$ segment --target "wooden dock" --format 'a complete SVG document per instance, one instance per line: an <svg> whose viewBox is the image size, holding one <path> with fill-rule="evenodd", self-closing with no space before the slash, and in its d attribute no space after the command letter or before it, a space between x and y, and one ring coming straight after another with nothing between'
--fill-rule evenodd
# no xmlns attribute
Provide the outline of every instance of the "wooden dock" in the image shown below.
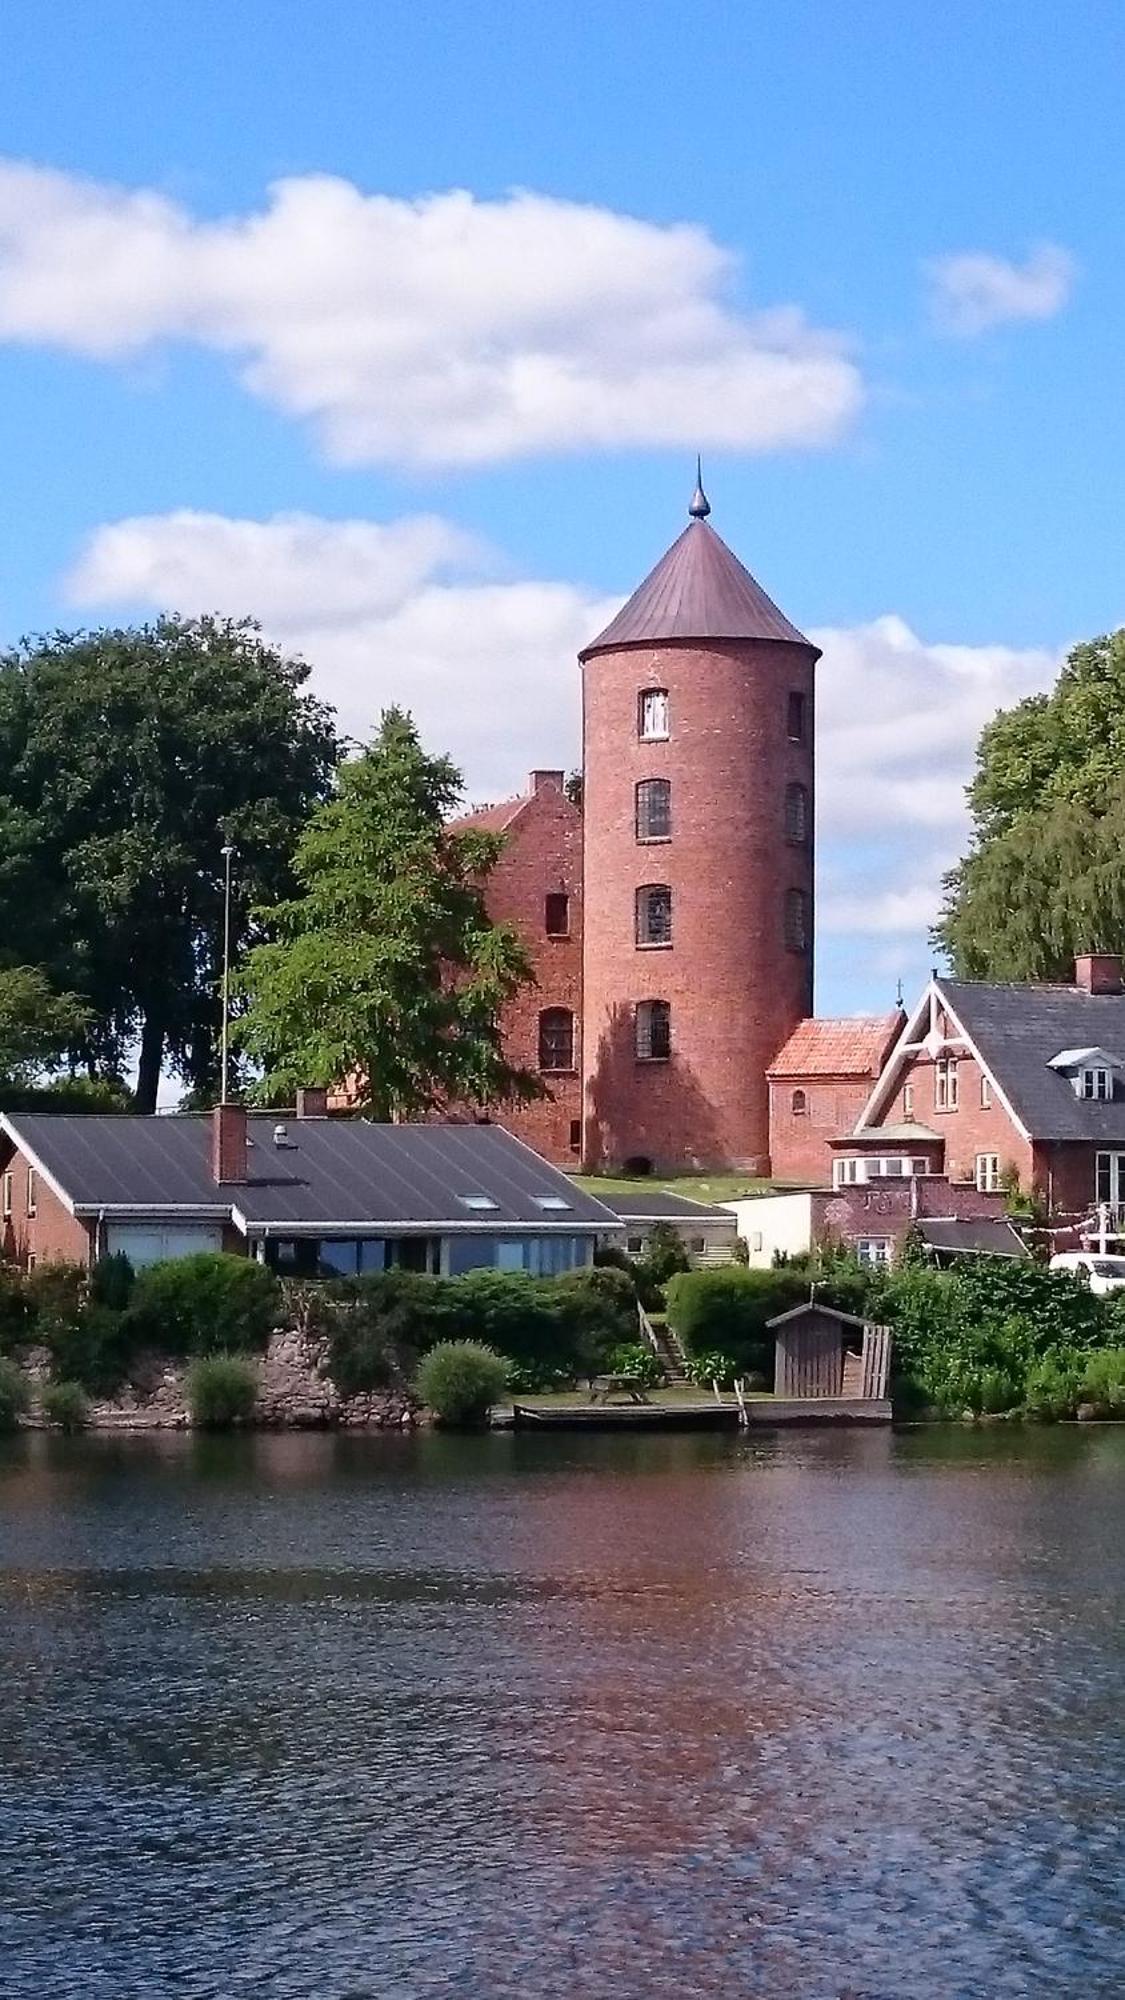
<svg viewBox="0 0 1125 2000"><path fill-rule="evenodd" d="M523 1430L630 1431L738 1430L742 1418L737 1401L717 1401L713 1398L642 1404L580 1404L533 1406L516 1403L509 1409L497 1409L492 1420L493 1428ZM745 1397L745 1428L753 1429L890 1424L892 1415L890 1399L826 1396L788 1398L750 1395Z"/></svg>

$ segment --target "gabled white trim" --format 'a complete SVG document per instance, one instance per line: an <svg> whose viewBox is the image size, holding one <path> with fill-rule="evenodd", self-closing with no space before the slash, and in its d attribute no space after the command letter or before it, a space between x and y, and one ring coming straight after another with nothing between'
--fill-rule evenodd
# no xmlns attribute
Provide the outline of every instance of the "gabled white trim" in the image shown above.
<svg viewBox="0 0 1125 2000"><path fill-rule="evenodd" d="M34 1168L37 1174L52 1191L70 1214L75 1215L77 1211L74 1200L21 1135L10 1114L0 1112L0 1128L14 1143L27 1163Z"/></svg>
<svg viewBox="0 0 1125 2000"><path fill-rule="evenodd" d="M936 1054L938 1047L970 1053L989 1084L995 1100L1004 1110L1015 1129L1030 1144L1033 1136L1017 1113L993 1070L986 1062L962 1023L939 978L930 980L913 1013L909 1018L853 1130L858 1132L864 1125L874 1123L897 1086L905 1060L925 1050ZM954 1036L938 1036L937 1016L939 1006L958 1033ZM927 1024L925 1035L918 1034L924 1018Z"/></svg>

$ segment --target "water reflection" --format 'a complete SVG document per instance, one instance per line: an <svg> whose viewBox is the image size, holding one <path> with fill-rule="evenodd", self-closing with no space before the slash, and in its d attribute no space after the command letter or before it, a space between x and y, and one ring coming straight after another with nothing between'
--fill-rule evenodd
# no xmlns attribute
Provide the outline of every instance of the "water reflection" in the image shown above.
<svg viewBox="0 0 1125 2000"><path fill-rule="evenodd" d="M1125 1436L1071 1428L1048 1433L926 1432L751 1440L707 1437L331 1437L16 1439L0 1447L0 1660L8 1699L0 1747L0 1990L18 2000L175 1996L504 1996L1089 1994L1125 1985L1118 1912L1122 1868L1119 1613L1125 1526Z"/></svg>

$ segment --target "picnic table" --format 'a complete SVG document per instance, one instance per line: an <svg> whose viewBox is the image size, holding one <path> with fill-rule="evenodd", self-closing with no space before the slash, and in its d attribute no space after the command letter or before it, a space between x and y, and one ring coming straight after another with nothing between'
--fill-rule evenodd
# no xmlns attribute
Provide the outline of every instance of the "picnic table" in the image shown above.
<svg viewBox="0 0 1125 2000"><path fill-rule="evenodd" d="M596 1377L591 1384L590 1396L591 1402L608 1404L614 1399L622 1399L635 1404L647 1404L649 1400L639 1377L631 1374L611 1374Z"/></svg>

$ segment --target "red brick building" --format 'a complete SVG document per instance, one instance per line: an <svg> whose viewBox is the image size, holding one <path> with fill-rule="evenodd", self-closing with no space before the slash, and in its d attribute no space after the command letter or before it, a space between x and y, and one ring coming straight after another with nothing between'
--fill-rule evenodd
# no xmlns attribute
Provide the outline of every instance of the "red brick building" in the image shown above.
<svg viewBox="0 0 1125 2000"><path fill-rule="evenodd" d="M560 1163L669 1169L725 1166L767 1171L770 1152L768 1066L812 1005L813 936L814 670L819 651L786 619L708 524L709 503L697 487L689 525L607 628L583 650L583 810L567 807L556 773L541 773L528 798L489 809L482 822L504 832L507 848L487 892L491 913L514 921L533 953L538 985L515 1002L505 1031L509 1056L539 1069L553 1096L549 1106L496 1110L504 1122ZM545 917L550 896L569 897L566 938L546 932ZM574 1071L560 1062L570 1047ZM568 1045L564 1016L574 1017Z"/></svg>
<svg viewBox="0 0 1125 2000"><path fill-rule="evenodd" d="M831 1181L832 1157L831 1142L854 1127L907 1020L901 1008L879 1018L801 1020L767 1070L770 1099L770 1171L774 1181L814 1184Z"/></svg>
<svg viewBox="0 0 1125 2000"><path fill-rule="evenodd" d="M1082 1228L1103 1204L1114 1232L1125 1225L1125 989L1119 957L1094 953L1077 959L1073 984L991 984L934 977L909 1016L853 1129L833 1142L835 1188L894 1177L942 1173L952 1186L994 1193L1015 1177L1023 1191L1037 1195L1056 1224Z"/></svg>

